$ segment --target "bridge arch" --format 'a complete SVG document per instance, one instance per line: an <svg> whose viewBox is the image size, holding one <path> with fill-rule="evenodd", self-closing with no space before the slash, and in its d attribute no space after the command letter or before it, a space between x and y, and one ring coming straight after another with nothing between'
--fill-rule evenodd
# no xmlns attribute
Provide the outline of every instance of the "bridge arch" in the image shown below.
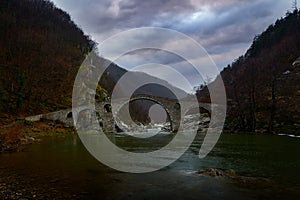
<svg viewBox="0 0 300 200"><path fill-rule="evenodd" d="M71 110L69 113L68 111L66 118L72 118L73 116L73 114Z"/></svg>
<svg viewBox="0 0 300 200"><path fill-rule="evenodd" d="M105 112L107 113L111 113L112 111L112 109L111 104L107 103L106 103L103 108L104 108Z"/></svg>
<svg viewBox="0 0 300 200"><path fill-rule="evenodd" d="M158 100L150 97L144 96L137 96L139 97L134 97L130 99L123 102L122 103L120 106L119 104L116 110L115 109L115 114L118 114L120 111L125 105L135 101L142 100L147 100L155 103L161 106L165 111L169 119L170 123L170 127L171 131L174 131L174 117L168 106L165 105L165 104Z"/></svg>

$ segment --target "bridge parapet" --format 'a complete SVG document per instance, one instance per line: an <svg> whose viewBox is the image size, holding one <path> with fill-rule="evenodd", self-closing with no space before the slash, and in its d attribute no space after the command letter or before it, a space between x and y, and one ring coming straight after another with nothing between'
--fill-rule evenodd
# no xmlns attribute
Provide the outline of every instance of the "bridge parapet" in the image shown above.
<svg viewBox="0 0 300 200"><path fill-rule="evenodd" d="M73 118L74 116L73 112L76 112L75 117L77 117L76 121L81 112L82 113L88 110L91 116L95 114L99 122L99 124L105 132L116 132L116 124L118 124L118 119L114 119L113 114L117 117L120 110L124 106L130 102L138 100L146 100L151 101L162 106L165 110L170 119L171 127L171 131L175 132L179 130L181 120L182 105L180 105L178 100L169 98L160 97L147 95L134 95L130 100L126 99L120 99L115 102L96 102L95 105L94 110L86 106L70 109L62 110L45 114L28 117L27 116L26 120L31 121L38 121L44 119L56 121L56 120L66 124L69 126L74 126ZM199 106L204 108L210 112L211 108L211 104L199 104ZM112 111L112 104L115 107Z"/></svg>

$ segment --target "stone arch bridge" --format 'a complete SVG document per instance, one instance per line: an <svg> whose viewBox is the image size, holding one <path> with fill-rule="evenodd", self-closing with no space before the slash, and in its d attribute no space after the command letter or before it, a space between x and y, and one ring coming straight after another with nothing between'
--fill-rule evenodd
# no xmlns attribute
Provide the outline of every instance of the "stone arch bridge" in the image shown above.
<svg viewBox="0 0 300 200"><path fill-rule="evenodd" d="M151 101L162 106L165 110L169 118L171 126L171 130L169 131L176 132L179 128L181 120L181 110L182 112L181 106L178 100L174 99L154 96L146 95L136 95L129 100L121 99L116 102L96 102L95 105L94 110L89 107L85 106L80 107L76 109L76 113L80 113L88 110L92 113L95 113L102 128L104 132L115 132L117 127L117 120L115 120L113 116L113 111L116 117L117 113L122 107L130 102L140 100L146 100ZM67 109L45 114L42 114L25 118L25 120L32 121L38 121L42 119L57 121L59 121L69 126L74 126L73 117L74 117L72 109ZM210 104L200 104L198 106L210 111ZM112 111L112 104L115 107Z"/></svg>

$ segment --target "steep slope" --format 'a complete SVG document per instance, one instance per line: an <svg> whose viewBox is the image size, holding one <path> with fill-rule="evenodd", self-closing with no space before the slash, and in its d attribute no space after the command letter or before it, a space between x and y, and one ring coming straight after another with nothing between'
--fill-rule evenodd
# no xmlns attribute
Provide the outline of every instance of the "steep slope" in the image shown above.
<svg viewBox="0 0 300 200"><path fill-rule="evenodd" d="M1 47L0 52L0 125L6 119L38 114L71 107L71 101L73 85L77 72L87 53L89 53L96 45L71 19L67 13L60 9L56 8L52 2L45 0L2 0L0 3L0 43ZM99 100L104 100L107 95L110 95L117 82L127 71L112 63L104 74L101 80L98 88ZM141 93L152 94L165 97L173 98L173 94L161 87L153 86L143 87L137 92ZM168 83L143 73L130 72L133 80L144 80L153 81L157 83L162 83L171 87ZM132 107L136 119L140 118L144 118L145 114L139 114L143 107L147 110L150 105L137 105L137 108ZM126 93L126 87L133 83L128 81L121 86L123 91ZM183 97L185 96L185 92L175 88Z"/></svg>
<svg viewBox="0 0 300 200"><path fill-rule="evenodd" d="M0 105L0 113L8 115L20 116L56 110L70 105L74 77L86 53L90 51L96 44L78 28L67 13L55 7L52 2L41 0L1 0L0 3Z"/></svg>
<svg viewBox="0 0 300 200"><path fill-rule="evenodd" d="M226 89L228 100L228 110L226 124L227 129L239 131L276 132L299 134L300 128L300 83L300 72L299 67L291 66L296 58L300 56L300 11L295 9L292 13L288 12L284 18L277 20L275 24L271 25L261 34L256 36L249 50L232 64L227 66L221 73ZM196 92L200 101L209 101L209 96L207 87L203 87Z"/></svg>

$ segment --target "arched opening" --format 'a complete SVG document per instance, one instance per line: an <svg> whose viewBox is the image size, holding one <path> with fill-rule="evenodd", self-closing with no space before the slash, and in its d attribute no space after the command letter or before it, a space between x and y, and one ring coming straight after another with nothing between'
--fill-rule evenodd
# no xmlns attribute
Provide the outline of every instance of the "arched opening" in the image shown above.
<svg viewBox="0 0 300 200"><path fill-rule="evenodd" d="M72 112L70 112L67 114L67 118L72 118L73 117Z"/></svg>
<svg viewBox="0 0 300 200"><path fill-rule="evenodd" d="M105 104L104 107L106 113L111 113L112 111L111 105L109 104Z"/></svg>
<svg viewBox="0 0 300 200"><path fill-rule="evenodd" d="M211 112L208 108L200 107L199 106L199 110L201 115L205 115L211 117Z"/></svg>
<svg viewBox="0 0 300 200"><path fill-rule="evenodd" d="M150 117L151 124L157 124L166 123L168 119L168 116L166 111L162 106L158 104L156 104L152 105L149 109L148 114L149 119Z"/></svg>
<svg viewBox="0 0 300 200"><path fill-rule="evenodd" d="M179 103L175 103L174 108L174 109L179 110L180 110L181 107Z"/></svg>
<svg viewBox="0 0 300 200"><path fill-rule="evenodd" d="M130 106L132 104L136 106L138 105L138 109L137 109L133 111L138 111L142 112L140 114L144 116L146 115L150 118L149 119L147 122L141 123L140 121L136 121L132 115L132 113L128 113L131 115L131 119L137 124L145 124L143 125L148 126L151 124L151 120L149 114L151 113L149 113L153 107L153 105L157 105L161 107L164 111L166 115L166 120L165 124L167 124L163 130L173 131L173 118L170 113L170 112L166 106L161 102L157 100L147 97L137 97L129 100L119 107L117 113L121 116L123 112L123 110L126 106L124 105L128 105L129 107L129 109L131 109ZM126 120L121 122L127 124ZM119 128L121 128L122 130L121 124Z"/></svg>

